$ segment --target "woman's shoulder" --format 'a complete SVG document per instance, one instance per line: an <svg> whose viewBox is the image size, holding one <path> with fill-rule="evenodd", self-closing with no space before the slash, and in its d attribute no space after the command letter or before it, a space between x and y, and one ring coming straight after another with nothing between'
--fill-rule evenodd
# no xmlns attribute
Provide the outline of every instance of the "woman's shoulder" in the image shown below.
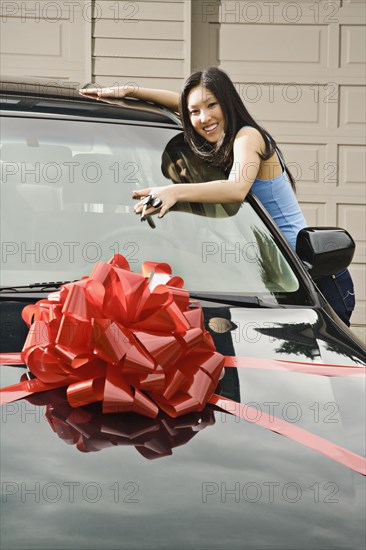
<svg viewBox="0 0 366 550"><path fill-rule="evenodd" d="M252 145L259 146L261 150L262 149L265 148L265 143L263 138L260 132L255 128L251 126L242 126L238 131L235 137L235 140L242 138L246 138L250 140L250 142L254 144Z"/></svg>
<svg viewBox="0 0 366 550"><path fill-rule="evenodd" d="M238 131L235 137L247 136L255 138L260 138L263 140L261 133L255 127L249 126L242 126Z"/></svg>

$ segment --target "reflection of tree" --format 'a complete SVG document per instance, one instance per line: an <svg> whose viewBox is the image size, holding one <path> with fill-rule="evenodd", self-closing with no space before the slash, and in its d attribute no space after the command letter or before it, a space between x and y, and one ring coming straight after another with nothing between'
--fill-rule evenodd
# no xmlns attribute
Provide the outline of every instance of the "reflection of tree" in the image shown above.
<svg viewBox="0 0 366 550"><path fill-rule="evenodd" d="M332 323L326 315L322 313L321 317L321 321L319 324L319 330L317 337L325 342L326 349L329 351L348 358L352 360L355 364L359 364L364 365L366 361L366 356L365 352L360 350L359 354L356 354L355 347L350 345L350 340L344 336L343 332L337 325Z"/></svg>
<svg viewBox="0 0 366 550"><path fill-rule="evenodd" d="M284 340L284 341L280 346L275 349L277 353L293 355L303 355L312 360L320 356L320 353L315 341L313 328L307 323L299 323L297 324L282 324L277 326L256 328L255 330L260 333L268 336L273 339Z"/></svg>
<svg viewBox="0 0 366 550"><path fill-rule="evenodd" d="M281 280L283 273L280 253L277 249L272 238L268 234L254 226L251 227L256 240L257 248L257 259L261 272L261 279L268 290L273 291L280 291L284 290Z"/></svg>
<svg viewBox="0 0 366 550"><path fill-rule="evenodd" d="M280 346L275 349L276 353L287 355L302 355L312 360L322 357L316 341L323 340L327 351L343 356L351 360L357 364L364 364L365 358L358 358L355 354L355 349L349 345L349 341L345 339L343 333L324 315L319 312L318 320L312 325L308 323L287 324L279 324L276 326L255 328L256 331L267 336L274 339L283 340Z"/></svg>

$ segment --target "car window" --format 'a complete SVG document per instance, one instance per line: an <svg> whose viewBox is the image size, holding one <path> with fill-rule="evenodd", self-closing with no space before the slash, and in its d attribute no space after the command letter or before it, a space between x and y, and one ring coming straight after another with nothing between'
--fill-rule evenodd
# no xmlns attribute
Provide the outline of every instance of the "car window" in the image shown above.
<svg viewBox="0 0 366 550"><path fill-rule="evenodd" d="M138 271L145 260L167 262L172 266L173 273L183 277L187 289L198 291L256 295L287 303L304 303L307 295L272 233L248 202L232 205L180 203L161 220L154 216L155 230L134 213L133 191L151 186L206 181L225 177L215 168L197 160L185 145L182 131L157 127L69 120L50 120L33 118L4 117L2 124L1 165L1 225L2 249L1 286L60 280L73 280L89 273L95 262L108 260L114 253L121 253L129 260L132 270Z"/></svg>

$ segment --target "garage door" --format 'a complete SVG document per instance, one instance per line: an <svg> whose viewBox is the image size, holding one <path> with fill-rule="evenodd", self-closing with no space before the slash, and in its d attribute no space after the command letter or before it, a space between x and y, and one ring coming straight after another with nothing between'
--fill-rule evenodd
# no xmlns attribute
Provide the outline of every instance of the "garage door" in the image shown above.
<svg viewBox="0 0 366 550"><path fill-rule="evenodd" d="M365 325L366 286L365 281L365 103L365 1L341 0L313 2L251 2L226 0L221 2L219 14L220 28L216 55L218 64L230 74L249 110L276 138L297 181L298 196L309 225L343 227L350 231L356 242L356 253L351 268L356 287L357 307L352 319L354 325Z"/></svg>

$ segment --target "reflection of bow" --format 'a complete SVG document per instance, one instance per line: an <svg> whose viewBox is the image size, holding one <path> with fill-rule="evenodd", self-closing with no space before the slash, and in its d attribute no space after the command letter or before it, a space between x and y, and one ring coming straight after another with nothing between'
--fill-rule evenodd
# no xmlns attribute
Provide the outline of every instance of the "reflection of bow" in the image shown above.
<svg viewBox="0 0 366 550"><path fill-rule="evenodd" d="M171 455L173 448L184 445L200 431L215 423L214 413L211 407L206 407L203 412L190 413L181 418L172 418L160 411L157 417L153 419L132 413L120 414L103 414L98 404L72 409L67 401L63 389L28 397L28 401L36 405L46 405L46 411L45 415L54 432L67 443L76 445L79 451L86 452L96 452L108 447L133 445L140 454L149 460Z"/></svg>
<svg viewBox="0 0 366 550"><path fill-rule="evenodd" d="M144 262L141 275L131 272L127 261L123 256L115 255L108 263L98 263L90 276L61 287L60 291L49 295L48 299L26 307L22 316L30 328L22 353L22 359L35 377L16 389L24 392L17 398L66 385L68 401L74 408L101 400L104 413L135 412L153 418L157 416L160 408L173 418L194 411L202 411L215 390L225 359L216 350L211 337L204 327L201 307L198 302L189 303L189 292L183 289L183 279L172 276L169 264Z"/></svg>

